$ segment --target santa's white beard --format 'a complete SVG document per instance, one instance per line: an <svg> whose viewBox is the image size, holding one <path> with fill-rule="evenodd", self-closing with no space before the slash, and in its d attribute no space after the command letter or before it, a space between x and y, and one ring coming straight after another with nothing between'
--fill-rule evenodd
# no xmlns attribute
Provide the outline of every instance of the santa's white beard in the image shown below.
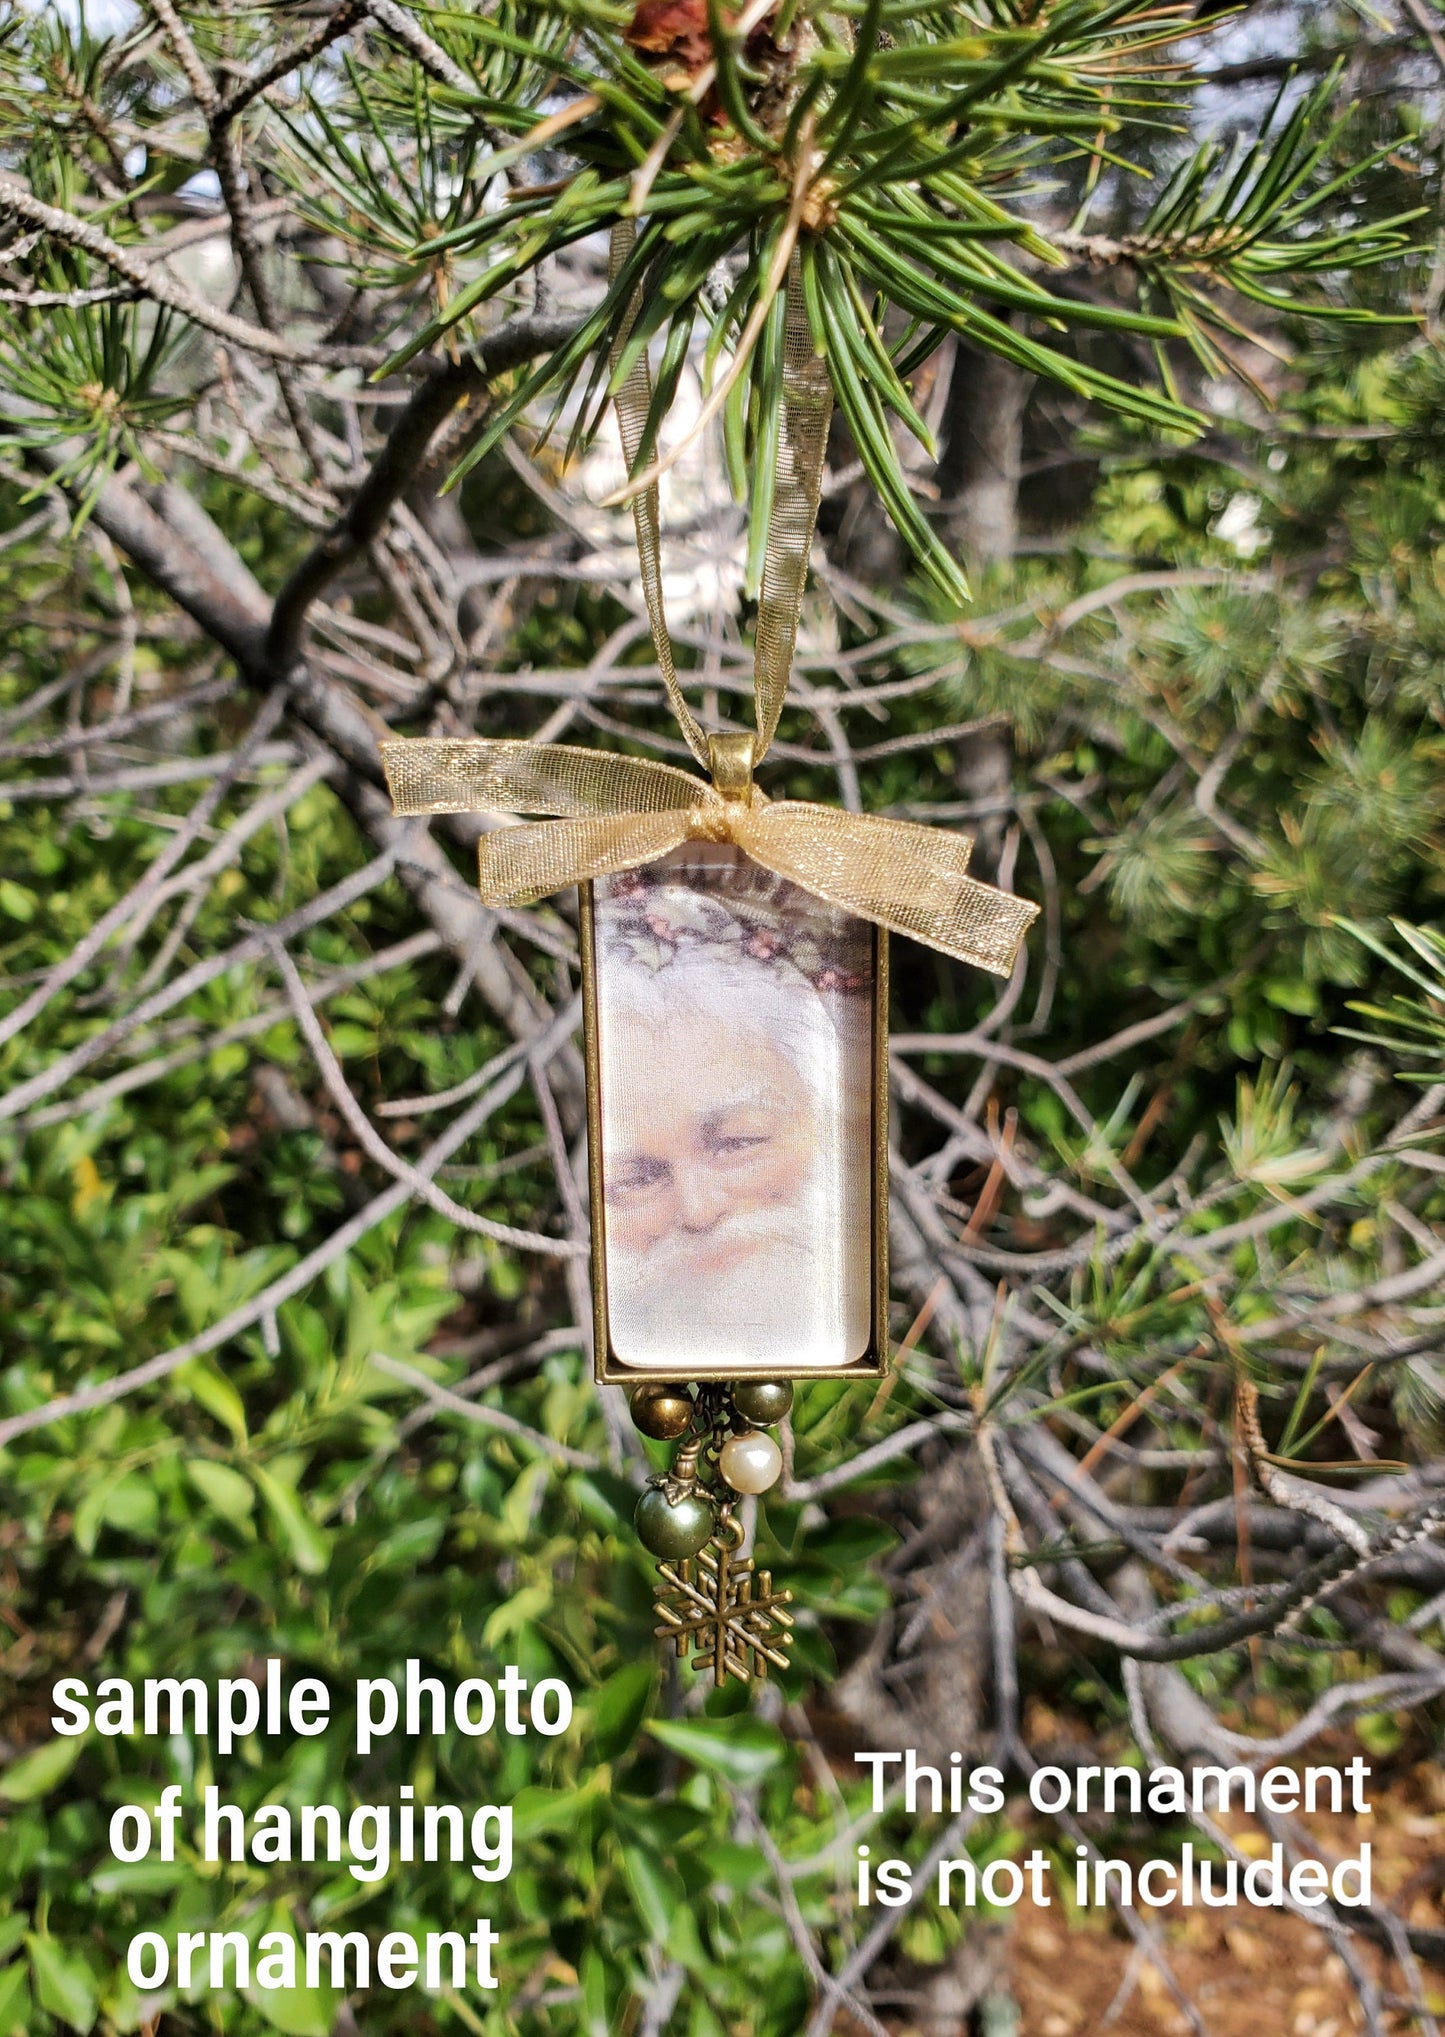
<svg viewBox="0 0 1445 2037"><path fill-rule="evenodd" d="M807 1195L782 1209L752 1210L729 1216L704 1235L673 1231L640 1254L609 1248L608 1306L611 1341L619 1359L635 1366L723 1365L764 1373L772 1366L841 1365L860 1355L867 1345L868 1257L866 1239L844 1239L839 1210L821 1211Z"/></svg>

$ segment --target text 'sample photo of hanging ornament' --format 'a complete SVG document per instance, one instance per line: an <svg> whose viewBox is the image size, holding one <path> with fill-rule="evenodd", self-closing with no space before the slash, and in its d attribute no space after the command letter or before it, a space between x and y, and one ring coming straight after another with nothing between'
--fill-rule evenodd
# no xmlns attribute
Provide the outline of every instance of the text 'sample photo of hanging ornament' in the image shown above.
<svg viewBox="0 0 1445 2037"><path fill-rule="evenodd" d="M641 576L665 691L689 747L709 778L641 758L551 744L472 738L393 739L380 745L397 813L491 812L512 818L480 839L481 895L490 906L515 908L578 885L587 1087L595 1377L628 1390L634 1423L646 1437L680 1444L672 1469L648 1483L636 1511L638 1537L659 1562L656 1633L720 1684L787 1666L790 1594L752 1568L734 1503L774 1487L784 1459L771 1431L790 1414L794 1381L879 1377L888 1368L887 1051L889 930L1006 977L1037 908L969 876L970 839L939 828L766 796L752 775L772 741L786 696L827 436L829 388L791 278L780 458L755 631L755 731L705 732L686 703L663 613L656 485L635 495ZM649 402L645 356L616 398L624 454L635 472Z"/></svg>

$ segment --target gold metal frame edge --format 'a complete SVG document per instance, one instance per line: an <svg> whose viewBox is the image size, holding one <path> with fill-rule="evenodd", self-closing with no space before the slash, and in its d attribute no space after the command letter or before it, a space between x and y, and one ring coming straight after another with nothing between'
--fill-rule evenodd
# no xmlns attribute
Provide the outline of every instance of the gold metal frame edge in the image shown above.
<svg viewBox="0 0 1445 2037"><path fill-rule="evenodd" d="M737 1368L710 1365L668 1370L630 1366L618 1357L611 1346L606 1294L606 1232L601 1133L601 1070L596 985L594 890L590 882L578 886L590 1210L594 1380L598 1383L627 1386L648 1382L661 1384L738 1378ZM839 1367L790 1367L782 1361L768 1375L798 1381L833 1379L879 1379L889 1370L888 1121L889 936L886 929L874 926L874 970L872 1138L871 1347L860 1359Z"/></svg>

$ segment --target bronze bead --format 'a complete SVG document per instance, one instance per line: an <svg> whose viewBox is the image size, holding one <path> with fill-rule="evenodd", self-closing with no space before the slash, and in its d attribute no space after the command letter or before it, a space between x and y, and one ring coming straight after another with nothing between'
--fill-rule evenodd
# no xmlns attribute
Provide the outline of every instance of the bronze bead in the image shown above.
<svg viewBox="0 0 1445 2037"><path fill-rule="evenodd" d="M692 1425L695 1405L684 1387L659 1383L638 1386L631 1395L630 1410L634 1424L641 1433L656 1440L673 1440L685 1434Z"/></svg>
<svg viewBox="0 0 1445 2037"><path fill-rule="evenodd" d="M731 1389L731 1397L734 1408L745 1420L763 1427L775 1426L787 1416L793 1406L794 1390L790 1382L773 1380L749 1380L734 1384Z"/></svg>

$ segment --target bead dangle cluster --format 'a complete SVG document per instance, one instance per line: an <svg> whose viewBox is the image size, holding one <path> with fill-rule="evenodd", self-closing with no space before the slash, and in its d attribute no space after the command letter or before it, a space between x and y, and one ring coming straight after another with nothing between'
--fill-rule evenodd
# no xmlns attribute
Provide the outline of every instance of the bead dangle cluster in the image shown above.
<svg viewBox="0 0 1445 2037"><path fill-rule="evenodd" d="M776 1482L782 1467L781 1451L767 1429L782 1421L791 1409L794 1389L786 1381L755 1381L699 1386L694 1396L685 1386L659 1383L636 1387L629 1402L634 1423L643 1434L658 1440L683 1440L671 1470L651 1480L638 1504L634 1521L642 1544L659 1560L658 1637L673 1640L680 1658L694 1647L693 1666L712 1668L715 1682L766 1676L769 1664L785 1668L791 1617L785 1609L792 1594L773 1589L770 1575L737 1556L744 1534L732 1511L735 1497L763 1493Z"/></svg>

